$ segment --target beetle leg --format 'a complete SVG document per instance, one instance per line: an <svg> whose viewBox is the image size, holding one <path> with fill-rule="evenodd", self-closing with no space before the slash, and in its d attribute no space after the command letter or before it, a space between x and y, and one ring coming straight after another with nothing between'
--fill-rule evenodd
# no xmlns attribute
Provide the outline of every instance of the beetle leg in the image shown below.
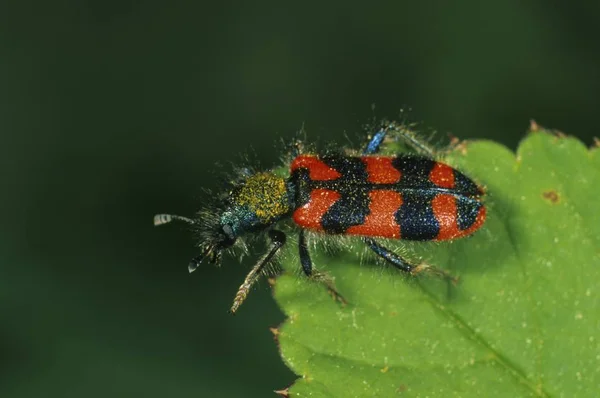
<svg viewBox="0 0 600 398"><path fill-rule="evenodd" d="M422 272L429 272L440 276L447 280L451 281L454 284L458 282L458 278L454 277L445 271L441 269L422 263L424 264L415 265L411 264L390 250L381 245L371 238L363 238L364 241L373 252L397 268L412 275L416 275Z"/></svg>
<svg viewBox="0 0 600 398"><path fill-rule="evenodd" d="M305 233L303 229L301 229L299 235L299 255L301 264L303 271L307 277L311 277L313 271L312 262L308 248Z"/></svg>
<svg viewBox="0 0 600 398"><path fill-rule="evenodd" d="M387 134L388 128L383 128L380 130L371 137L367 145L363 151L363 155L369 155L374 154L379 152L381 144L382 144Z"/></svg>
<svg viewBox="0 0 600 398"><path fill-rule="evenodd" d="M393 131L395 133L401 138L410 146L419 153L426 155L433 158L435 154L431 148L416 138L413 133L406 128L401 126L394 122L389 122L376 133L372 137L363 151L363 155L370 155L378 153L380 150L381 145L384 141L389 131Z"/></svg>
<svg viewBox="0 0 600 398"><path fill-rule="evenodd" d="M250 270L241 286L239 288L229 313L235 314L235 313L246 298L252 285L258 280L260 273L263 269L281 248L285 244L286 236L283 232L275 230L269 230L268 235L271 240L271 244L268 250L258 261L254 267Z"/></svg>
<svg viewBox="0 0 600 398"><path fill-rule="evenodd" d="M395 122L391 122L386 128L386 131L393 131L401 138L410 146L416 151L422 154L432 158L435 156L434 150L416 138L414 133L407 128L401 125L396 124Z"/></svg>
<svg viewBox="0 0 600 398"><path fill-rule="evenodd" d="M308 249L305 233L303 229L301 229L299 235L299 256L303 271L309 279L325 285L328 291L335 299L343 304L347 304L347 302L341 294L337 291L333 279L328 274L314 270Z"/></svg>

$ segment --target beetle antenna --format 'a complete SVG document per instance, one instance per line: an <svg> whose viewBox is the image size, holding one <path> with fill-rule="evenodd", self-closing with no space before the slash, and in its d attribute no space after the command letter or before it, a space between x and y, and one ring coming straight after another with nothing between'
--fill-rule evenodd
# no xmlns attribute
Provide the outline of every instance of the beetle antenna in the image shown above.
<svg viewBox="0 0 600 398"><path fill-rule="evenodd" d="M176 215L166 214L158 214L154 216L154 226L157 226L169 223L175 220L184 222L191 225L196 224L196 221L192 219L185 217Z"/></svg>

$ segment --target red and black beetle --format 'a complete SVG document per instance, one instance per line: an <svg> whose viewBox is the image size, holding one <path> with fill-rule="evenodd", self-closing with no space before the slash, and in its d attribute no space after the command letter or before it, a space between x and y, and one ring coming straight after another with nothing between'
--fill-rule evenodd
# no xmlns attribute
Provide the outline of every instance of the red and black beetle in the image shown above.
<svg viewBox="0 0 600 398"><path fill-rule="evenodd" d="M475 182L461 172L434 159L430 150L402 128L393 123L388 123L371 138L361 155L353 156L338 154L317 155L311 154L297 154L291 163L289 178L283 178L270 171L245 174L234 186L219 206L201 211L193 218L164 214L154 216L154 225L161 225L177 219L191 225L198 235L201 254L190 262L188 271L193 272L204 259L219 264L223 250L237 247L246 248L244 236L265 232L270 240L270 247L250 271L235 297L231 312L235 313L264 268L286 242L286 234L274 227L278 222L291 218L299 229L299 256L303 271L310 278L322 282L339 298L331 280L324 274L314 270L307 245L306 230L331 235L357 235L376 254L401 270L413 274L429 269L439 273L444 273L426 265L413 265L379 243L376 238L428 241L439 241L455 239L471 234L483 225L487 211L481 200L484 192ZM400 154L389 156L376 155L389 132L395 132L419 150L424 155Z"/></svg>

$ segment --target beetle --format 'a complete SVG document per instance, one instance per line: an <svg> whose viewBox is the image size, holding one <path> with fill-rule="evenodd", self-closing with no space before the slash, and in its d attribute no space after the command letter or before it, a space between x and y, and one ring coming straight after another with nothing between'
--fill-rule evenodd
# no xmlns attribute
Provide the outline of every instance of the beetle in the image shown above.
<svg viewBox="0 0 600 398"><path fill-rule="evenodd" d="M434 152L397 123L387 123L372 136L360 154L354 155L331 153L323 155L302 153L297 149L289 168L289 176L284 178L271 171L245 172L215 207L202 210L193 218L158 213L154 218L154 225L161 225L176 220L188 223L197 234L201 253L188 264L189 272L193 272L205 258L209 263L220 264L223 251L237 247L246 248L245 236L266 232L270 242L267 250L252 268L239 288L230 311L235 313L264 269L274 258L286 242L286 234L275 227L278 223L291 218L298 229L298 246L300 263L304 274L311 279L323 283L336 298L345 301L336 290L331 277L314 269L307 243L307 230L322 234L357 236L375 254L402 271L414 275L426 270L446 276L445 272L425 264L414 265L380 243L378 238L424 241L442 241L460 238L471 234L481 227L486 217L486 208L482 201L484 189L460 171L434 159ZM417 150L418 154L380 155L380 148L390 132L394 132Z"/></svg>

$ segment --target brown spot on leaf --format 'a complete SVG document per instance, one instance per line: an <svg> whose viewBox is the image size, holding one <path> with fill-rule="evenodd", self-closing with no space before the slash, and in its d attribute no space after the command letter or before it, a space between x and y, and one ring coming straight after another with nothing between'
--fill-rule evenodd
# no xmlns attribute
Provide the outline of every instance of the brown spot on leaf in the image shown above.
<svg viewBox="0 0 600 398"><path fill-rule="evenodd" d="M549 190L542 193L543 198L549 201L554 204L558 203L560 199L559 195L558 194L555 190Z"/></svg>
<svg viewBox="0 0 600 398"><path fill-rule="evenodd" d="M408 388L405 384L401 384L401 386L400 384L396 390L396 392L401 393L406 392Z"/></svg>
<svg viewBox="0 0 600 398"><path fill-rule="evenodd" d="M593 142L592 147L595 148L600 148L600 139L596 137L593 137Z"/></svg>

